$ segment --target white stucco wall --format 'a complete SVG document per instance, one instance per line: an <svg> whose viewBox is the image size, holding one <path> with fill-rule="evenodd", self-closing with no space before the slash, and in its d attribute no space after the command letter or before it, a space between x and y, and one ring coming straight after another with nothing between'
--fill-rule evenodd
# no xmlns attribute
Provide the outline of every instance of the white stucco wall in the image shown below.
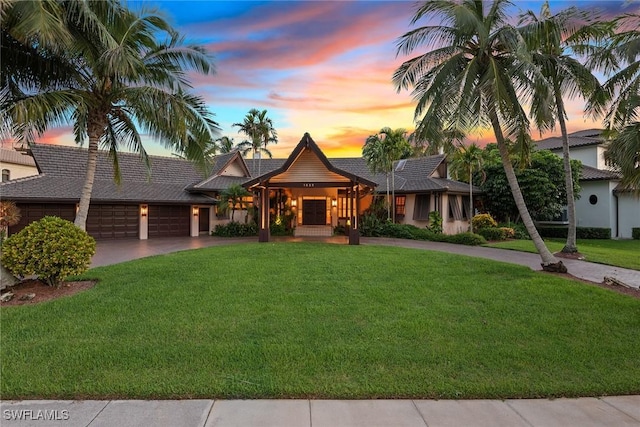
<svg viewBox="0 0 640 427"><path fill-rule="evenodd" d="M10 172L10 180L13 180L30 176L38 175L38 171L36 167L32 166L2 162L0 165L0 169L8 169Z"/></svg>
<svg viewBox="0 0 640 427"><path fill-rule="evenodd" d="M636 227L640 227L640 197L635 196L633 193L620 193L618 196L618 216L619 220L618 227L618 235L615 237L624 238L632 238L632 228Z"/></svg>
<svg viewBox="0 0 640 427"><path fill-rule="evenodd" d="M465 220L453 220L449 218L448 197L457 197L459 206L462 206L462 200L460 195L456 195L442 194L440 197L441 215L443 219L443 234L456 234L469 231L469 221ZM405 208L406 214L404 218L400 223L414 225L421 228L427 227L430 221L416 220L413 219L416 195L414 194L407 194L406 199ZM436 202L435 196L432 194L430 198L430 212L436 210L435 206Z"/></svg>
<svg viewBox="0 0 640 427"><path fill-rule="evenodd" d="M614 197L612 192L617 183L605 181L581 181L582 190L580 194L580 199L576 201L576 215L578 227L603 227L612 229L612 236L615 232L616 208ZM597 200L596 204L590 204L590 196L596 196Z"/></svg>

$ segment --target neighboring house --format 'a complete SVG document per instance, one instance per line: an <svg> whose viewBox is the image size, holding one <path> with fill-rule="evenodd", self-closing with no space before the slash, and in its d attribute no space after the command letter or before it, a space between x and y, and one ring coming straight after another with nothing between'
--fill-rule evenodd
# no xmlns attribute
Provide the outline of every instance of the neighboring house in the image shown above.
<svg viewBox="0 0 640 427"><path fill-rule="evenodd" d="M362 158L327 158L309 135L305 134L287 159L260 159L261 176L251 176L255 160L246 159L237 151L215 157L207 178L190 163L180 159L152 156L150 174L136 154L120 153L121 185L114 184L112 166L107 152L100 152L86 231L98 238L136 237L142 239L169 236L195 236L212 231L216 224L228 222L228 215L217 211L216 204L221 192L235 184L241 184L257 197L248 198L247 202L259 208L260 241L268 241L270 218L291 210L295 215L296 235L331 235L333 227L342 224L350 229L350 243L358 244L359 216L371 205L373 198L386 194L386 178L384 174L372 174ZM397 221L423 227L429 224L429 212L436 210L442 214L444 233L455 233L467 230L470 210L467 184L448 179L445 155L400 160L395 166L395 208ZM16 232L28 223L45 215L54 215L73 220L84 178L87 151L79 148L37 144L31 150L40 172L38 176L0 185L3 198L16 201L22 212L23 220L9 232ZM236 212L235 219L242 221L244 212Z"/></svg>
<svg viewBox="0 0 640 427"><path fill-rule="evenodd" d="M35 164L33 157L22 151L0 148L0 160L1 178L2 182L6 182L12 180L38 174L38 170Z"/></svg>
<svg viewBox="0 0 640 427"><path fill-rule="evenodd" d="M578 227L595 227L610 228L612 237L617 238L632 238L632 228L640 226L640 198L631 191L624 189L620 184L620 174L607 165L604 158L605 142L600 129L590 129L572 133L568 135L570 150L570 158L582 161L583 168L580 184L581 188L580 199L576 200L576 219ZM562 157L562 137L552 137L537 142L537 148L549 150Z"/></svg>

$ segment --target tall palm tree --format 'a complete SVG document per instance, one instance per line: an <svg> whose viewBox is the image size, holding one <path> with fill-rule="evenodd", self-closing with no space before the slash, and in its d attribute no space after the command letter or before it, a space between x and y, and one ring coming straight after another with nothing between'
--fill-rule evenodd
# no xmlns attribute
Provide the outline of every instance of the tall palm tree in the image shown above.
<svg viewBox="0 0 640 427"><path fill-rule="evenodd" d="M626 14L618 17L612 21L615 32L603 50L592 56L593 62L604 70L608 77L603 86L609 102L604 121L606 133L610 140L604 157L619 168L623 176L622 181L623 185L640 192L640 131L640 73L640 14ZM591 104L592 111L596 114L605 111L597 104Z"/></svg>
<svg viewBox="0 0 640 427"><path fill-rule="evenodd" d="M397 90L413 88L413 94L418 102L415 111L416 118L422 117L422 122L429 121L446 124L446 128L459 129L465 134L480 126L492 126L504 169L516 204L523 222L541 257L543 269L567 271L548 249L536 229L521 192L510 158L505 135L518 139L529 132L529 121L520 101L530 99L534 79L544 79L532 64L523 39L516 29L507 23L509 0L496 0L492 2L476 0L435 0L419 4L411 23L415 24L423 18L428 18L429 24L405 33L398 42L398 54L410 54L419 47L426 46L428 51L406 61L395 71L393 80ZM439 20L441 25L431 25L432 20Z"/></svg>
<svg viewBox="0 0 640 427"><path fill-rule="evenodd" d="M392 218L391 209L392 204L389 199L390 189L391 187L391 200L395 201L395 175L394 162L400 159L409 157L412 152L411 147L406 138L406 130L402 128L392 129L388 127L383 127L378 134L369 136L365 142L363 149L363 155L369 167L373 173L383 172L386 176L387 209L388 219L392 219L395 223L395 209L394 209ZM389 179L390 174L392 181L390 186Z"/></svg>
<svg viewBox="0 0 640 427"><path fill-rule="evenodd" d="M167 147L172 148L205 166L205 149L218 127L202 99L187 92L189 84L185 76L188 69L205 74L213 73L213 63L202 47L183 44L182 38L167 22L152 11L132 12L114 1L102 2L60 2L69 30L73 35L73 43L65 48L64 53L56 53L56 60L64 63L72 72L60 81L41 86L37 93L26 92L11 98L3 107L3 116L11 119L13 133L19 136L32 127L41 132L53 125L72 122L76 143L82 143L88 139L88 154L86 175L75 223L80 229L85 229L95 174L99 147L107 148L114 165L114 178L118 181L120 173L117 152L123 146L140 154L142 159L149 164L137 126L157 139ZM75 3L83 3L101 25L102 31L98 34L78 25L80 19L75 12ZM163 33L167 38L160 43L157 37ZM38 40L34 39L31 47L38 49Z"/></svg>
<svg viewBox="0 0 640 427"><path fill-rule="evenodd" d="M215 140L217 141L216 142L220 153L229 153L233 150L234 146L234 139L227 136L223 136Z"/></svg>
<svg viewBox="0 0 640 427"><path fill-rule="evenodd" d="M520 29L532 54L532 61L538 65L552 90L553 101L548 100L549 91L547 86L537 93L542 97L532 102L532 112L536 117L537 124L542 129L553 129L557 121L561 129L567 201L568 227L567 239L562 253L578 253L576 237L576 223L575 202L566 119L567 115L564 103L564 97L573 98L578 95L587 99L600 90L598 80L585 65L572 56L572 46L580 47L584 41L596 38L601 34L599 26L595 25L594 20L588 12L582 12L573 6L552 16L548 1L544 1L539 17L531 10L520 16Z"/></svg>
<svg viewBox="0 0 640 427"><path fill-rule="evenodd" d="M468 146L461 145L453 156L451 167L451 173L454 179L459 180L468 180L469 184L470 210L469 214L470 230L473 234L473 224L472 220L474 211L473 196L473 176L474 170L482 170L485 154L484 150L474 143L473 143Z"/></svg>
<svg viewBox="0 0 640 427"><path fill-rule="evenodd" d="M267 110L260 111L254 108L250 110L244 118L242 123L236 123L232 126L238 127L240 132L251 138L240 143L237 146L244 155L252 151L254 160L259 154L265 154L272 158L272 154L267 148L268 143L277 143L277 133L274 127L271 119L267 117ZM257 174L261 175L261 155L258 158L258 169Z"/></svg>

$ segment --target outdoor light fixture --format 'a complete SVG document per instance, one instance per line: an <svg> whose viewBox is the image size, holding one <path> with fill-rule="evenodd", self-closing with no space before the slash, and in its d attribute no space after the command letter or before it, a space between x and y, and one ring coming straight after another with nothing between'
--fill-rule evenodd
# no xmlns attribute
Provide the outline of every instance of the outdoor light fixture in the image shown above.
<svg viewBox="0 0 640 427"><path fill-rule="evenodd" d="M76 204L75 210L76 214L79 212L79 204Z"/></svg>
<svg viewBox="0 0 640 427"><path fill-rule="evenodd" d="M296 199L292 199L291 202L291 207L296 207L297 205L297 201Z"/></svg>
<svg viewBox="0 0 640 427"><path fill-rule="evenodd" d="M337 201L336 199L332 199L331 202L331 206L333 207L337 207Z"/></svg>
<svg viewBox="0 0 640 427"><path fill-rule="evenodd" d="M141 205L140 212L142 217L146 217L148 212L148 206L146 205Z"/></svg>
<svg viewBox="0 0 640 427"><path fill-rule="evenodd" d="M199 210L199 208L197 207L193 207L193 216L198 216Z"/></svg>

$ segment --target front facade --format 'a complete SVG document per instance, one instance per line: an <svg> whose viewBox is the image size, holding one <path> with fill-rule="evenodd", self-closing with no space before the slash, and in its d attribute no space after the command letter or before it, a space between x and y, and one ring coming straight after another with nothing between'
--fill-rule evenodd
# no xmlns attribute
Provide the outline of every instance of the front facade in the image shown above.
<svg viewBox="0 0 640 427"><path fill-rule="evenodd" d="M371 205L375 197L383 197L386 193L386 175L372 174L362 158L327 158L309 135L305 134L287 159L245 159L236 151L214 157L209 174L203 174L188 161L163 157L150 157L151 171L147 171L137 155L126 153L118 155L122 177L120 184L114 184L112 163L106 152L100 152L86 231L98 239L129 238L149 239L174 236L196 236L210 233L216 225L231 221L230 214L219 209L217 205L222 192L234 184L241 185L253 195L245 199L249 208L234 212L234 221L249 221L251 214L256 214L260 241L269 241L269 225L275 221L290 221L297 236L330 236L337 225L345 226L351 245L359 242L359 218ZM445 156L432 156L421 158L401 160L395 165L393 206L396 222L423 227L429 225L429 212L438 211L443 219L443 231L451 234L467 230L471 211L468 185L447 179ZM22 222L9 230L11 234L45 215L55 215L73 221L83 182L87 151L76 148L36 144L31 150L40 174L1 185L3 198L15 201L22 211Z"/></svg>
<svg viewBox="0 0 640 427"><path fill-rule="evenodd" d="M1 181L5 182L38 174L38 170L35 164L33 157L22 151L0 148L0 159Z"/></svg>
<svg viewBox="0 0 640 427"><path fill-rule="evenodd" d="M620 184L620 174L607 165L604 158L605 142L600 129L591 129L576 132L569 134L570 158L582 161L583 167L580 183L581 189L580 198L576 200L576 221L578 227L591 227L610 228L612 238L632 238L632 228L640 227L640 198L634 192L624 189ZM537 149L547 149L562 157L562 139L558 137L552 137L537 142Z"/></svg>

